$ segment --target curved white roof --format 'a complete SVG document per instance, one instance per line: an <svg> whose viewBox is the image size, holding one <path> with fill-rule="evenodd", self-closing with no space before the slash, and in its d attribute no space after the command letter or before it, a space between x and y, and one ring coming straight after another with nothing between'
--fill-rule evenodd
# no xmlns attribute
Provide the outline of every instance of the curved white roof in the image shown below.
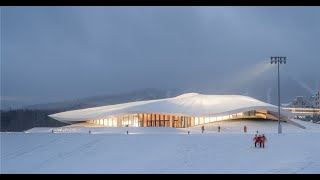
<svg viewBox="0 0 320 180"><path fill-rule="evenodd" d="M278 107L258 100L247 96L235 95L206 95L195 93L188 93L176 97L163 99L142 101L119 104L83 109L63 112L50 115L49 116L57 120L65 122L80 121L84 121L104 118L108 116L121 114L142 113L168 113L173 114L206 116L211 115L227 115L242 112L253 110L265 110L273 112L276 114L278 111ZM293 114L287 110L281 109L281 115L289 118L293 116Z"/></svg>

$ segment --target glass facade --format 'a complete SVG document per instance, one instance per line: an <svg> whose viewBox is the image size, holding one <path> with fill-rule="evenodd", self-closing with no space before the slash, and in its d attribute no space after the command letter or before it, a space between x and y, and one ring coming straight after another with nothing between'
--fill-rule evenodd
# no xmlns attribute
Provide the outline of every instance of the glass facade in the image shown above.
<svg viewBox="0 0 320 180"><path fill-rule="evenodd" d="M90 120L86 122L92 123L98 125L109 127L165 127L184 128L203 124L212 123L218 121L235 119L248 118L261 118L260 116L256 116L256 111L249 111L245 112L227 115L221 116L187 116L170 114L158 113L145 113L131 114L112 116L101 119Z"/></svg>

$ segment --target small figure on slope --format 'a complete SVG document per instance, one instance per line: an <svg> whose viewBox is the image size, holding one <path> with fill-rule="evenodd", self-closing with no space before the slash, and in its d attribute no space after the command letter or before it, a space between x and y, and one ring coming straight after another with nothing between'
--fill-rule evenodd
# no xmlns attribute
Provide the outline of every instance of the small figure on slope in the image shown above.
<svg viewBox="0 0 320 180"><path fill-rule="evenodd" d="M257 147L257 143L260 143L260 137L256 134L254 138L253 139L253 140L255 144L255 149Z"/></svg>
<svg viewBox="0 0 320 180"><path fill-rule="evenodd" d="M260 147L261 149L261 145L264 149L264 145L267 140L265 136L263 135L265 134L263 134L260 139Z"/></svg>

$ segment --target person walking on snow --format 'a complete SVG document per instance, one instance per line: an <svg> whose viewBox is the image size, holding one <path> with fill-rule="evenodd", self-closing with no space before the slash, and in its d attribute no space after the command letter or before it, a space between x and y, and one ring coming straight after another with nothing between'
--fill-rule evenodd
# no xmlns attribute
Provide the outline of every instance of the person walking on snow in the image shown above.
<svg viewBox="0 0 320 180"><path fill-rule="evenodd" d="M263 149L264 147L265 141L267 141L266 137L263 135L265 134L263 134L260 139L260 149L262 144Z"/></svg>
<svg viewBox="0 0 320 180"><path fill-rule="evenodd" d="M245 125L244 127L244 131L246 134L247 130L247 127Z"/></svg>
<svg viewBox="0 0 320 180"><path fill-rule="evenodd" d="M253 140L255 144L255 149L257 145L257 142L258 144L260 140L257 134L256 134L254 138L253 139Z"/></svg>
<svg viewBox="0 0 320 180"><path fill-rule="evenodd" d="M220 132L220 126L218 126L218 132Z"/></svg>
<svg viewBox="0 0 320 180"><path fill-rule="evenodd" d="M260 135L259 134L258 139L259 146L261 149L261 144L262 136Z"/></svg>
<svg viewBox="0 0 320 180"><path fill-rule="evenodd" d="M202 130L202 134L204 131L204 126L202 126L201 128Z"/></svg>

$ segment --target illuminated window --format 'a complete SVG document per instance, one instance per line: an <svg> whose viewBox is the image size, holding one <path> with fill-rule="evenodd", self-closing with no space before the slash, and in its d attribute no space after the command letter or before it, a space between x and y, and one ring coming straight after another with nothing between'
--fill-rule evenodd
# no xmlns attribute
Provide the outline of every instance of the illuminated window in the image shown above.
<svg viewBox="0 0 320 180"><path fill-rule="evenodd" d="M199 117L199 122L200 120L199 124L204 124L204 117Z"/></svg>
<svg viewBox="0 0 320 180"><path fill-rule="evenodd" d="M191 126L194 126L195 124L195 122L194 117L191 117Z"/></svg>
<svg viewBox="0 0 320 180"><path fill-rule="evenodd" d="M205 123L209 123L209 119L210 121L209 117L205 117Z"/></svg>
<svg viewBox="0 0 320 180"><path fill-rule="evenodd" d="M237 117L239 117L243 116L243 115L242 111L241 113L237 113Z"/></svg>
<svg viewBox="0 0 320 180"><path fill-rule="evenodd" d="M199 118L197 117L195 117L195 125L198 125L199 123Z"/></svg>
<svg viewBox="0 0 320 180"><path fill-rule="evenodd" d="M112 122L113 123L113 127L117 127L117 118L114 118Z"/></svg>

